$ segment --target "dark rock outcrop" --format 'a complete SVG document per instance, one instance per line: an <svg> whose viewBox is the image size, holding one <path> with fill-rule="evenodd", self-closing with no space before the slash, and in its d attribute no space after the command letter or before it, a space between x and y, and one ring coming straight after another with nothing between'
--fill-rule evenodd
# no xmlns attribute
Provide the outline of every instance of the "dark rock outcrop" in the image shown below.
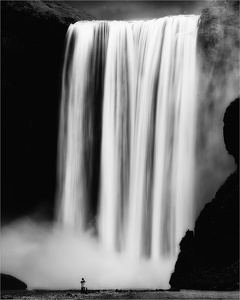
<svg viewBox="0 0 240 300"><path fill-rule="evenodd" d="M211 200L214 196L217 190L227 176L234 171L235 167L233 158L228 155L225 149L222 137L222 122L224 113L228 104L234 99L239 96L239 50L240 29L239 18L239 1L218 1L214 0L205 2L205 7L202 12L200 18L198 34L198 43L197 47L199 68L197 128L198 131L196 145L196 160L198 171L196 174L196 213L199 214L204 204Z"/></svg>
<svg viewBox="0 0 240 300"><path fill-rule="evenodd" d="M234 290L239 288L239 166L237 170L229 176L217 192L212 202L206 204L195 224L194 232L188 231L180 244L180 251L173 274L170 279L170 284L173 288L186 289L215 290ZM202 78L207 77L200 84L200 90L206 90L202 94L199 118L199 124L203 134L213 126L218 126L218 120L213 116L223 114L222 110L224 101L229 97L229 90L236 98L239 84L239 47L239 1L215 1L208 2L208 5L201 13L198 34L198 49L200 53L202 73ZM227 108L224 118L224 140L228 153L233 156L238 166L239 160L239 99L237 99ZM204 111L211 113L208 122L204 123ZM217 162L221 163L221 157L216 153ZM205 141L199 143L204 149ZM236 94L233 90L236 86Z"/></svg>
<svg viewBox="0 0 240 300"><path fill-rule="evenodd" d="M225 145L227 150L229 154L233 156L237 165L239 164L239 111L239 99L237 99L231 103L227 109L224 116L224 123L223 132Z"/></svg>
<svg viewBox="0 0 240 300"><path fill-rule="evenodd" d="M2 65L1 74L1 104L2 110L1 129L2 137L2 197L2 223L16 217L38 211L51 219L53 214L54 200L56 188L56 168L58 125L58 117L61 88L61 76L64 54L66 32L70 24L80 20L91 20L95 18L84 12L79 11L61 1L1 1L1 61Z"/></svg>
<svg viewBox="0 0 240 300"><path fill-rule="evenodd" d="M18 279L10 275L4 274L0 274L1 276L1 290L25 290L27 289L27 285L25 283Z"/></svg>
<svg viewBox="0 0 240 300"><path fill-rule="evenodd" d="M234 290L239 288L239 169L237 166L237 170L231 174L217 192L212 202L206 204L199 216L196 222L194 232L188 230L180 245L180 253L170 280L170 285L175 288L188 289L213 290ZM227 150L234 155L235 160L238 164L239 160L238 144L239 142L239 97L229 105L224 116L224 138Z"/></svg>

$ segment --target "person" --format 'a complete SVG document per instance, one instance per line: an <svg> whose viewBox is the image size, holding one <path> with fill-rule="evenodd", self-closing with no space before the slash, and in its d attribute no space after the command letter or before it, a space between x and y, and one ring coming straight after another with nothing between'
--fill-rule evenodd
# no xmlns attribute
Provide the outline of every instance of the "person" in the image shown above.
<svg viewBox="0 0 240 300"><path fill-rule="evenodd" d="M80 280L81 286L81 291L84 292L86 291L85 283L86 283L85 279L83 277L81 281Z"/></svg>

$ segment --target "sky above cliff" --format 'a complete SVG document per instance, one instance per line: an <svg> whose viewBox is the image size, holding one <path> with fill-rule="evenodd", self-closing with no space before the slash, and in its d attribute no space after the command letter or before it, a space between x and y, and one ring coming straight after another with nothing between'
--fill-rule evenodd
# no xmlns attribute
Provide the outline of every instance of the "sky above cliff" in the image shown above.
<svg viewBox="0 0 240 300"><path fill-rule="evenodd" d="M128 20L149 19L158 18L170 15L189 14L200 14L202 9L207 6L207 1L140 1L142 0L134 1L130 1L126 0L122 1L117 1L111 0L113 1L65 1L70 5L78 9L83 10L95 17L99 20Z"/></svg>

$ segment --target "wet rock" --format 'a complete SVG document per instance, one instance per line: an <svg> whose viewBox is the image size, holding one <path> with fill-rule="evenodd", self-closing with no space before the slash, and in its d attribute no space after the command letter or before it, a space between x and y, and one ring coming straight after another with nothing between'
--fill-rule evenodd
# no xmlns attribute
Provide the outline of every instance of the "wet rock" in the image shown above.
<svg viewBox="0 0 240 300"><path fill-rule="evenodd" d="M27 285L22 281L10 275L5 274L1 274L1 290L25 290L27 289ZM5 295L5 297L10 297L12 296ZM7 299L13 299L11 298L4 298Z"/></svg>
<svg viewBox="0 0 240 300"><path fill-rule="evenodd" d="M66 293L67 298L68 297L71 297L74 296L70 293Z"/></svg>

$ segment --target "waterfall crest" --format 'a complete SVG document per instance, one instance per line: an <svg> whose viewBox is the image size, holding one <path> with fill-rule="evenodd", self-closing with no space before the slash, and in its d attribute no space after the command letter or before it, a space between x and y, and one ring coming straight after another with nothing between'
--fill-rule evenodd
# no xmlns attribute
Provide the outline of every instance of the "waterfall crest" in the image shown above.
<svg viewBox="0 0 240 300"><path fill-rule="evenodd" d="M131 22L117 21L106 21L78 22L70 27L68 31L63 75L60 126L59 151L59 186L57 208L58 219L63 226L82 232L93 227L101 244L107 251L123 253L132 259L143 257L155 260L164 260L168 257L176 257L179 243L186 230L193 227L193 210L194 192L197 94L197 74L196 47L198 16L174 16L148 21L135 21Z"/></svg>

